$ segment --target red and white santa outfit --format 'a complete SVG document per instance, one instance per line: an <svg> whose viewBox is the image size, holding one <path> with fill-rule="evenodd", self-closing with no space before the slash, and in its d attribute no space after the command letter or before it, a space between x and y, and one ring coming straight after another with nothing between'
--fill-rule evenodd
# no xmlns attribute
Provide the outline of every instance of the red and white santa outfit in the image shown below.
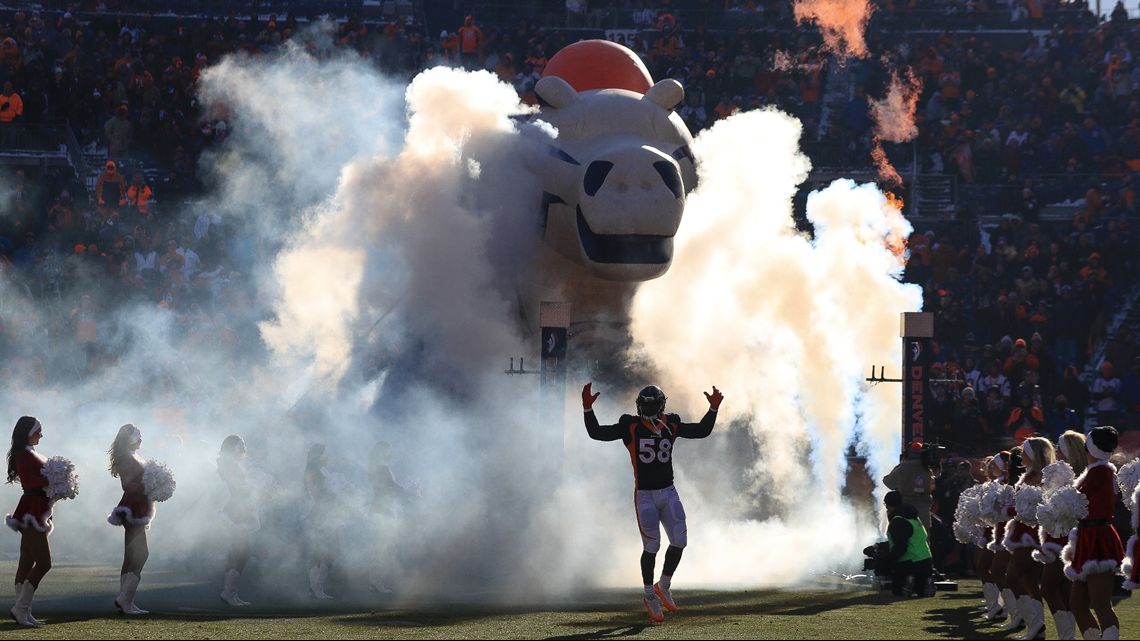
<svg viewBox="0 0 1140 641"><path fill-rule="evenodd" d="M19 452L16 459L16 470L24 493L19 502L15 512L6 516L6 523L12 529L18 532L30 527L42 532L51 533L54 528L52 502L48 497L45 489L50 484L42 471L47 459L35 451L32 446L27 446L24 450Z"/></svg>
<svg viewBox="0 0 1140 641"><path fill-rule="evenodd" d="M1057 561L1060 557L1061 552L1068 541L1068 537L1055 537L1048 533L1043 527L1038 527L1038 534L1041 543L1039 549L1035 550L1033 554L1033 559L1039 563L1045 564L1049 564Z"/></svg>
<svg viewBox="0 0 1140 641"><path fill-rule="evenodd" d="M1140 563L1136 563L1136 549L1138 538L1136 532L1140 530L1140 506L1135 503L1136 499L1140 497L1140 487L1137 488L1133 495L1133 504L1131 520L1133 534L1129 539L1126 546L1126 555L1122 565L1122 570L1125 577L1124 588L1130 590L1137 590L1140 586Z"/></svg>
<svg viewBox="0 0 1140 641"><path fill-rule="evenodd" d="M1115 573L1120 569L1124 551L1118 534L1112 522L1118 489L1115 480L1115 467L1108 463L1107 456L1094 462L1074 481L1076 488L1088 498L1088 513L1069 534L1068 544L1061 550L1066 575L1071 581L1084 580L1092 574ZM1089 439L1086 446L1096 457L1095 447Z"/></svg>
<svg viewBox="0 0 1140 641"><path fill-rule="evenodd" d="M1006 531L1002 543L1004 549L1012 553L1015 549L1027 548L1040 549L1040 543L1037 528L1015 518L1007 523ZM1014 486L1018 489L1029 484L1024 481L1031 472L1025 472ZM1012 518L1017 516L1017 509L1012 506L1006 511Z"/></svg>
<svg viewBox="0 0 1140 641"><path fill-rule="evenodd" d="M120 502L112 511L107 520L111 524L117 526L124 526L128 524L149 526L155 514L155 503L147 497L142 480L145 465L145 461L135 453L121 460L118 464L119 477L124 493Z"/></svg>

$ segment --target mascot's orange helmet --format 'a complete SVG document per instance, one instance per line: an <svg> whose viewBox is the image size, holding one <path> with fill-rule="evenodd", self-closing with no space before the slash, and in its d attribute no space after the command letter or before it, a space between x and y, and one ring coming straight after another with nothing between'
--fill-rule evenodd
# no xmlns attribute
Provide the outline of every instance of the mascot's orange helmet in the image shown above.
<svg viewBox="0 0 1140 641"><path fill-rule="evenodd" d="M597 89L621 89L644 94L654 85L647 69L638 56L629 49L613 42L602 40L589 40L571 44L561 50L549 60L543 72L543 76L555 76L561 78L579 92Z"/></svg>

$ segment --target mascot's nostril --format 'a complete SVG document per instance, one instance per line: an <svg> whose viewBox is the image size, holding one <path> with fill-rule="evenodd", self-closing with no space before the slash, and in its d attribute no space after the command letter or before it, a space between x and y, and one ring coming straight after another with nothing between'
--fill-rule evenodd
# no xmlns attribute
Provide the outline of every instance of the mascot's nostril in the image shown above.
<svg viewBox="0 0 1140 641"><path fill-rule="evenodd" d="M613 166L613 163L608 161L593 161L588 167L585 173L583 184L584 190L587 195L591 197L595 196L600 189Z"/></svg>
<svg viewBox="0 0 1140 641"><path fill-rule="evenodd" d="M677 168L673 163L665 161L659 161L652 164L661 176L665 184L672 192L676 198L680 199L683 197L684 189L682 181Z"/></svg>

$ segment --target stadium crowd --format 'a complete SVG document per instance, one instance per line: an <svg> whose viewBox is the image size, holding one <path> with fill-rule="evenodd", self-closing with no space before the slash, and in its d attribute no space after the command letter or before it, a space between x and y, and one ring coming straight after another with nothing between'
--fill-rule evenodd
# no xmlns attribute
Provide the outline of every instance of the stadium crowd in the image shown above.
<svg viewBox="0 0 1140 641"><path fill-rule="evenodd" d="M791 3L734 0L728 4L637 2L567 3L566 25L622 31L618 38L641 56L656 80L673 76L687 88L679 113L694 133L735 111L775 106L803 120L806 138L845 143L855 159L871 144L866 94L880 95L891 70L911 70L922 82L916 143L924 171L953 173L964 185L989 185L1001 196L978 203L975 216L1006 214L987 237L954 231L916 233L910 240L912 258L905 278L924 287L926 310L936 312L940 363L935 421L944 442L962 453L992 449L993 439L1023 438L1034 431L1050 436L1081 423L1091 401L1099 421L1140 428L1140 348L1128 327L1107 338L1108 318L1138 276L1136 175L1140 170L1140 59L1140 32L1118 12L1108 22L1070 21L1041 38L990 39L968 32L869 34L870 57L849 62L853 95L820 131L828 59L811 35L795 34ZM0 224L0 274L25 300L0 310L0 383L12 392L50 388L60 378L96 372L113 361L124 340L110 320L125 301L144 301L176 321L165 340L185 350L212 343L231 355L258 342L255 323L268 313L269 297L244 278L266 253L239 226L181 202L199 189L199 158L231 134L224 107L203 108L197 86L203 71L226 55L271 55L287 41L300 39L310 51L358 56L394 77L408 78L423 68L443 64L491 70L529 100L548 59L575 39L577 31L539 26L530 19L487 25L472 17L435 35L416 19L316 21L288 14L248 20L229 14L211 18L67 12L48 15L33 10L0 16L0 123L67 123L83 149L106 150L104 168L87 199L83 180L70 180L57 170L4 170L5 197ZM889 0L879 5L874 24L887 27L928 6ZM1097 341L1111 338L1100 377L1090 386L1078 378ZM1026 0L1010 23L1038 24L1060 5ZM949 15L997 12L995 3L972 1L936 5ZM1072 221L1041 216L1044 207L1064 200L1074 205Z"/></svg>

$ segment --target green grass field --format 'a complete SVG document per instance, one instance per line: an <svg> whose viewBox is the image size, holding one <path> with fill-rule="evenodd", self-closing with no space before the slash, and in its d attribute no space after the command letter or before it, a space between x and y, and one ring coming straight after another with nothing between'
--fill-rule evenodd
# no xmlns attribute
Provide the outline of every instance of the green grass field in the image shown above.
<svg viewBox="0 0 1140 641"><path fill-rule="evenodd" d="M153 612L148 617L128 618L117 614L112 606L117 581L115 569L59 565L48 576L34 603L34 614L48 626L28 630L12 623L0 624L0 638L141 638L238 638L261 639L292 638L352 639L359 638L568 638L587 639L617 637L660 638L858 639L1007 638L1014 636L994 626L983 625L975 608L981 596L977 581L963 581L958 592L940 592L935 598L902 600L867 589L821 579L817 587L794 590L708 591L679 589L674 593L681 611L669 616L662 625L652 625L643 609L637 589L581 593L563 602L511 607L496 605L435 605L426 603L398 606L394 597L364 592L325 602L310 601L291 591L267 603L255 588L242 594L257 605L239 610L224 607L217 599L217 582L174 583L166 571L147 573L135 602ZM1140 629L1140 600L1124 599L1117 607L1125 637ZM11 563L0 564L0 573L12 574ZM1047 630L1049 638L1057 638L1050 618ZM329 592L342 593L334 583Z"/></svg>

